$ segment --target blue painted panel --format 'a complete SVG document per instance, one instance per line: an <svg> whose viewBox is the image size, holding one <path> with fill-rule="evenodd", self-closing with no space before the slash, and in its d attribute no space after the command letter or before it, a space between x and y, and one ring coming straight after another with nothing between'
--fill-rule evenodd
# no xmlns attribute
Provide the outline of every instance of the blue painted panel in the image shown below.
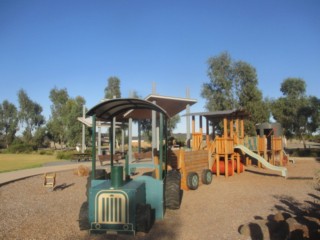
<svg viewBox="0 0 320 240"><path fill-rule="evenodd" d="M140 182L144 182L146 186L146 202L151 205L151 207L155 209L156 215L156 219L159 220L163 219L164 215L164 188L163 181L155 179L149 176L140 176L134 179L134 181Z"/></svg>
<svg viewBox="0 0 320 240"><path fill-rule="evenodd" d="M129 164L129 169L134 168L155 168L155 164L153 163L132 163L134 164Z"/></svg>

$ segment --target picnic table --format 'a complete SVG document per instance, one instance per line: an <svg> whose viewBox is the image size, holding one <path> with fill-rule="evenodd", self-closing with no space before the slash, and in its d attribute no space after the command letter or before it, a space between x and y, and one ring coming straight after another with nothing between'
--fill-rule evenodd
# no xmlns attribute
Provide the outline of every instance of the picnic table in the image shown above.
<svg viewBox="0 0 320 240"><path fill-rule="evenodd" d="M73 154L71 161L72 160L74 160L79 162L82 161L88 161L92 160L90 158L90 154L84 153L77 153Z"/></svg>

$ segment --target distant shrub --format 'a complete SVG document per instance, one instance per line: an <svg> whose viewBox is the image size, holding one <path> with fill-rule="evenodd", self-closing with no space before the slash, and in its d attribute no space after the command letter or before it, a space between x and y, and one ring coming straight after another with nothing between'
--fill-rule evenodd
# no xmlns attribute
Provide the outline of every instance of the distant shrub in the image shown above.
<svg viewBox="0 0 320 240"><path fill-rule="evenodd" d="M8 153L30 153L37 150L37 146L36 146L32 144L22 143L18 142L20 143L15 143L10 146L9 147L7 150Z"/></svg>
<svg viewBox="0 0 320 240"><path fill-rule="evenodd" d="M54 151L52 150L40 150L39 153L41 155L54 155Z"/></svg>
<svg viewBox="0 0 320 240"><path fill-rule="evenodd" d="M92 152L92 149L91 148L87 148L85 151L86 154L90 154L91 156Z"/></svg>
<svg viewBox="0 0 320 240"><path fill-rule="evenodd" d="M60 151L58 152L57 153L56 158L59 159L67 160L72 159L72 155L76 152L72 151Z"/></svg>
<svg viewBox="0 0 320 240"><path fill-rule="evenodd" d="M297 148L299 149L293 149L290 151L289 152L290 156L295 157L320 157L320 150L318 149L313 148L301 149Z"/></svg>

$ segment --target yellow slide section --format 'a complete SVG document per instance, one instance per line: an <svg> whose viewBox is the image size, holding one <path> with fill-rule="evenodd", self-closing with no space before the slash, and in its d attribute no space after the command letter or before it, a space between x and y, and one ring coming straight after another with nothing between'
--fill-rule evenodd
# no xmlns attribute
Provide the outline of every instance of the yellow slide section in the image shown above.
<svg viewBox="0 0 320 240"><path fill-rule="evenodd" d="M253 152L249 149L246 147L242 145L237 145L233 147L236 149L240 149L240 150L248 155L253 158L257 160L265 167L271 170L278 171L280 171L282 176L286 178L287 178L287 168L283 167L275 166L266 161L264 158L257 154Z"/></svg>

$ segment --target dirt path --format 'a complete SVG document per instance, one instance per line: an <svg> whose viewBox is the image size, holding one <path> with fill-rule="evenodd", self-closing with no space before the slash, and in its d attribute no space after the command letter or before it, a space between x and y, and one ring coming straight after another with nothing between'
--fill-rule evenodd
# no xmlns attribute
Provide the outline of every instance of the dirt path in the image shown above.
<svg viewBox="0 0 320 240"><path fill-rule="evenodd" d="M227 178L223 177L215 177L211 185L201 187L195 191L185 191L183 197L181 208L177 211L167 210L164 220L156 222L148 234L140 233L135 237L96 235L91 237L86 230L80 230L88 227L80 220L86 216L85 190L86 178L75 176L72 171L58 173L57 178L58 188L52 193L42 186L43 181L41 176L33 177L5 185L0 188L0 239L171 239L252 239L248 236L239 234L239 228L243 225L255 221L266 220L280 212L294 217L303 215L319 217L320 194L314 187L314 177L316 170L320 170L319 162L312 160L297 160L296 163L288 166L289 177L287 180L281 177L276 172L249 166L244 173ZM319 223L305 224L308 228L311 240L319 236Z"/></svg>

